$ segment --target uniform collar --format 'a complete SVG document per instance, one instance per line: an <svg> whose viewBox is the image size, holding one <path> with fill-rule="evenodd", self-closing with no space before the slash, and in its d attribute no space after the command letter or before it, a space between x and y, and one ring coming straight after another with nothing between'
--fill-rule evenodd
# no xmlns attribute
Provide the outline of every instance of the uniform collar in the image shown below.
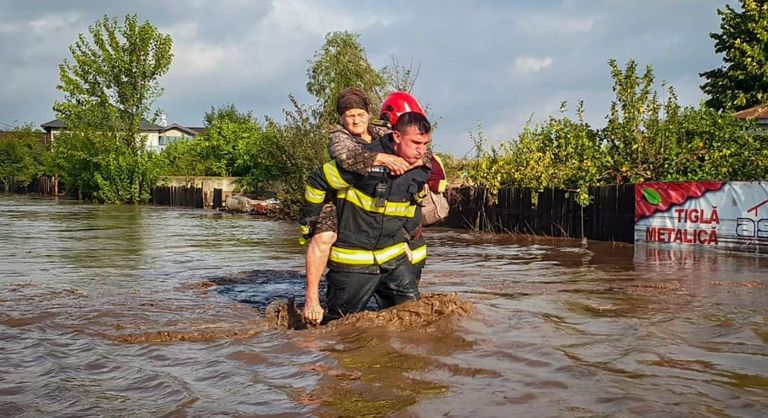
<svg viewBox="0 0 768 418"><path fill-rule="evenodd" d="M383 151L390 154L396 155L395 146L393 135L394 134L390 133L386 135L380 140Z"/></svg>

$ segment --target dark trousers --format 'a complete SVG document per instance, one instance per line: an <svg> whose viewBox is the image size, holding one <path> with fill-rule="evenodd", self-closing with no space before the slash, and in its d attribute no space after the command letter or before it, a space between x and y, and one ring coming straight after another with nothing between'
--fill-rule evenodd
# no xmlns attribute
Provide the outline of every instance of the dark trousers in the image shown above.
<svg viewBox="0 0 768 418"><path fill-rule="evenodd" d="M382 266L380 273L358 273L337 271L332 268L326 275L328 285L327 290L327 320L334 320L346 315L364 310L371 297L375 297L380 309L391 307L409 300L417 300L420 296L412 264L404 256L388 267Z"/></svg>
<svg viewBox="0 0 768 418"><path fill-rule="evenodd" d="M415 280L417 286L417 288L420 283L420 281L423 269L425 265L425 261L419 261L421 262L412 265L413 267L414 272Z"/></svg>

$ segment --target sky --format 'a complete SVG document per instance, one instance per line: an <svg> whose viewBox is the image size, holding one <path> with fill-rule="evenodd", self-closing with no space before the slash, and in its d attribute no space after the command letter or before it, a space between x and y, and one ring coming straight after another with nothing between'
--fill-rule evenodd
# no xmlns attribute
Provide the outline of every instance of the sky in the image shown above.
<svg viewBox="0 0 768 418"><path fill-rule="evenodd" d="M120 18L134 13L172 36L174 58L169 72L159 80L166 92L154 105L166 113L168 122L201 127L205 111L230 103L242 111L251 111L258 119L268 116L282 121L282 109L291 108L289 94L305 104L314 104L314 98L306 92L308 62L322 46L327 32L344 31L355 32L375 69L392 63L393 57L402 65L412 63L420 69L413 92L438 125L433 137L434 150L460 156L471 155L472 143L469 133L481 130L492 143L515 138L527 120L536 123L558 113L561 102L567 101L571 110L583 99L586 119L593 127L603 127L613 96L608 60L614 57L622 67L632 58L642 67L652 65L658 82L665 81L676 89L681 104L697 106L704 97L699 88L703 81L698 74L722 65L722 56L715 54L710 32L719 32L720 19L715 11L739 2L720 0L499 0L495 1L267 0L142 0L124 1L0 0L0 130L30 123L37 126L55 118L51 105L64 97L57 88L59 63L70 56L68 46L104 15Z"/></svg>

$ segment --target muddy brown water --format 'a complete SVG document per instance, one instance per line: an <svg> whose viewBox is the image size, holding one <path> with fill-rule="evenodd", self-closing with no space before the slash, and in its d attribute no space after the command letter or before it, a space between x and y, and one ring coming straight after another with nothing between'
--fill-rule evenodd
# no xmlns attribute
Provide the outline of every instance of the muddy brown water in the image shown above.
<svg viewBox="0 0 768 418"><path fill-rule="evenodd" d="M296 243L296 224L209 211L146 206L104 206L35 197L2 195L0 205L0 416L169 416L306 416L489 417L512 416L766 416L768 412L768 258L590 242L483 235L441 228L428 229L429 258L422 282L425 301L397 312L366 313L333 326L296 331L278 327L264 313L271 300L303 295L303 248Z"/></svg>

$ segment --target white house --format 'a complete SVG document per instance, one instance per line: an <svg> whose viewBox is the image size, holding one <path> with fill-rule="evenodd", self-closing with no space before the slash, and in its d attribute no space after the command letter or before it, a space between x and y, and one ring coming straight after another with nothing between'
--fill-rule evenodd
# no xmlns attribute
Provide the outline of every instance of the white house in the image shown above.
<svg viewBox="0 0 768 418"><path fill-rule="evenodd" d="M207 129L202 127L187 127L174 123L164 127L163 127L159 134L157 148L158 151L162 151L166 146L175 141L189 139L202 133Z"/></svg>
<svg viewBox="0 0 768 418"><path fill-rule="evenodd" d="M166 127L154 124L143 119L139 129L146 141L146 149L152 151L158 152L163 150L167 145L177 140L190 138L195 136L204 131L206 128L192 127L186 127L176 124L172 124ZM48 141L52 141L62 132L67 129L64 122L58 119L54 119L41 125L46 133Z"/></svg>

